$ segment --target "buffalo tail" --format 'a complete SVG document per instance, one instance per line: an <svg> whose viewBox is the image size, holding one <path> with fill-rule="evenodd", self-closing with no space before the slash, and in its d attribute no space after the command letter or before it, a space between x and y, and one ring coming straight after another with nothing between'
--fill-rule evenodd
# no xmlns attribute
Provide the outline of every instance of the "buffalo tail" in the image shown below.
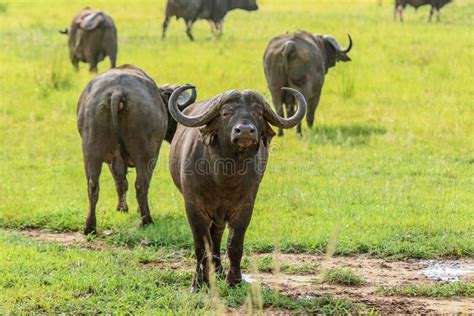
<svg viewBox="0 0 474 316"><path fill-rule="evenodd" d="M124 93L120 90L115 90L111 96L111 113L113 130L118 140L119 144L120 153L122 158L125 162L129 162L129 155L126 149L125 143L121 135L121 134L118 122L118 115L119 111L123 109L125 101Z"/></svg>

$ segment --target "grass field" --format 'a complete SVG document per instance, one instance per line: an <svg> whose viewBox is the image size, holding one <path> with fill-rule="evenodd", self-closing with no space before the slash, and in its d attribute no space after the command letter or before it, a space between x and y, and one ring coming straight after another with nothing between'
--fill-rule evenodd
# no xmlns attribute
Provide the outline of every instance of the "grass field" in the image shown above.
<svg viewBox="0 0 474 316"><path fill-rule="evenodd" d="M66 39L56 31L68 26L74 14L87 5L103 9L115 18L119 39L118 64L130 63L142 68L159 83L192 83L197 86L199 99L208 98L229 89L253 89L269 97L262 69L262 54L269 40L275 35L299 29L333 35L345 46L349 32L354 40L351 63L340 64L329 72L313 130L303 129L304 137L298 138L293 130L273 140L269 165L258 195L253 218L246 237L246 252L270 252L276 247L287 253L324 253L331 235L337 238L336 255L366 254L379 257L412 258L472 257L474 253L474 32L474 3L468 0L456 0L442 11L442 23L426 23L429 9L406 10L404 25L393 21L391 1L362 0L332 1L260 0L260 10L254 13L232 12L227 18L223 37L219 40L209 39L209 26L204 20L195 24L195 42L188 42L182 21L171 21L166 42L160 39L164 1L85 1L0 1L0 229L0 290L0 311L72 312L101 310L105 312L114 310L151 312L162 309L190 312L197 308L207 310L211 307L198 296L187 295L191 274L177 271L145 271L135 263L144 243L156 251L192 253L192 238L186 220L181 196L171 181L167 167L169 144L164 144L152 182L149 198L155 225L142 230L138 213L119 214L115 211L116 199L112 177L104 167L97 215L99 232L108 231L103 239L110 244L130 247L126 250L102 252L30 242L11 231L31 228L55 231L79 231L83 228L87 205L86 183L83 169L79 135L76 129L76 105L80 92L92 77L84 63L77 74L69 63ZM349 302L317 301L305 310L346 311L352 308ZM271 292L264 302L283 309L303 304ZM238 289L229 294L221 287L227 306L240 306L247 290ZM137 208L134 190L132 185L128 195L132 211ZM90 283L99 283L104 288L87 291ZM109 68L106 61L99 64L99 72ZM135 176L133 169L128 177L131 184ZM233 305L228 302L240 297L240 301ZM78 261L83 268L74 268Z"/></svg>

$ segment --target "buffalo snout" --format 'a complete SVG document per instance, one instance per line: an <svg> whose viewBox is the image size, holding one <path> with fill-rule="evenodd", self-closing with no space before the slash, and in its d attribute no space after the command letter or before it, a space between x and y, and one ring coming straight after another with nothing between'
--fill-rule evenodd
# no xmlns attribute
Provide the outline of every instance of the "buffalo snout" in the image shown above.
<svg viewBox="0 0 474 316"><path fill-rule="evenodd" d="M255 125L248 123L239 123L234 126L232 132L231 139L233 143L239 146L241 150L247 149L256 144L258 139L257 140L258 134Z"/></svg>

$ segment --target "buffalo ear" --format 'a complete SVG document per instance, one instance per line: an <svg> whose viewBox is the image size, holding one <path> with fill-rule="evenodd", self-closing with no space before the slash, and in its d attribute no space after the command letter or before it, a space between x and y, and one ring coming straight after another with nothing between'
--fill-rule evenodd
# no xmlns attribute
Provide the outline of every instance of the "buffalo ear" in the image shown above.
<svg viewBox="0 0 474 316"><path fill-rule="evenodd" d="M271 142L272 138L276 135L275 133L268 122L265 122L264 130L262 134L262 140L265 147L268 148Z"/></svg>
<svg viewBox="0 0 474 316"><path fill-rule="evenodd" d="M325 62L326 64L326 74L328 70L328 69L335 66L337 59L337 53L333 45L326 39L324 39L323 43L324 43L326 54Z"/></svg>
<svg viewBox="0 0 474 316"><path fill-rule="evenodd" d="M219 121L215 119L211 121L211 122L204 126L199 129L200 135L200 139L204 144L208 146L213 144L218 133L217 122Z"/></svg>
<svg viewBox="0 0 474 316"><path fill-rule="evenodd" d="M174 90L169 89L165 89L161 87L160 88L160 95L162 98L166 106L167 105L168 105L170 97Z"/></svg>

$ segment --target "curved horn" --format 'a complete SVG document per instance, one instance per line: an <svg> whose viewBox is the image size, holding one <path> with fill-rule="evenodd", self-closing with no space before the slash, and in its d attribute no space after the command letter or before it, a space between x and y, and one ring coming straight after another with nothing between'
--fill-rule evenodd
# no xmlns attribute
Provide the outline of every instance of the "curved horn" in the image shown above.
<svg viewBox="0 0 474 316"><path fill-rule="evenodd" d="M291 128L297 125L305 117L307 107L307 103L303 95L298 91L294 89L286 87L282 87L282 91L292 94L295 98L298 104L298 109L296 113L291 117L287 119L281 117L273 111L269 104L265 100L264 105L264 116L267 121L271 124L279 128Z"/></svg>
<svg viewBox="0 0 474 316"><path fill-rule="evenodd" d="M168 105L169 111L173 118L179 123L185 126L190 127L199 127L205 125L217 116L219 110L221 105L225 103L231 98L236 97L241 95L237 90L228 91L219 95L215 97L209 101L210 104L207 110L203 113L197 116L192 117L186 115L182 113L178 106L177 101L181 93L189 89L194 89L195 87L191 85L186 85L176 89L172 94L169 101Z"/></svg>
<svg viewBox="0 0 474 316"><path fill-rule="evenodd" d="M65 28L63 32L63 30L59 30L59 33L67 35L68 34L68 30L66 27L66 30Z"/></svg>
<svg viewBox="0 0 474 316"><path fill-rule="evenodd" d="M329 35L325 35L324 38L325 39L331 44L338 53L347 53L351 50L353 43L351 38L349 34L348 33L349 41L349 45L346 49L342 49L339 44L333 36Z"/></svg>
<svg viewBox="0 0 474 316"><path fill-rule="evenodd" d="M345 49L340 51L343 53L348 53L352 48L353 44L352 39L350 35L351 34L348 34L349 42L349 46Z"/></svg>
<svg viewBox="0 0 474 316"><path fill-rule="evenodd" d="M197 95L197 93L195 87L192 87L192 91L190 96L185 102L179 103L178 102L178 106L180 109L184 109L185 108L196 101ZM186 86L190 86L192 85L186 84Z"/></svg>

